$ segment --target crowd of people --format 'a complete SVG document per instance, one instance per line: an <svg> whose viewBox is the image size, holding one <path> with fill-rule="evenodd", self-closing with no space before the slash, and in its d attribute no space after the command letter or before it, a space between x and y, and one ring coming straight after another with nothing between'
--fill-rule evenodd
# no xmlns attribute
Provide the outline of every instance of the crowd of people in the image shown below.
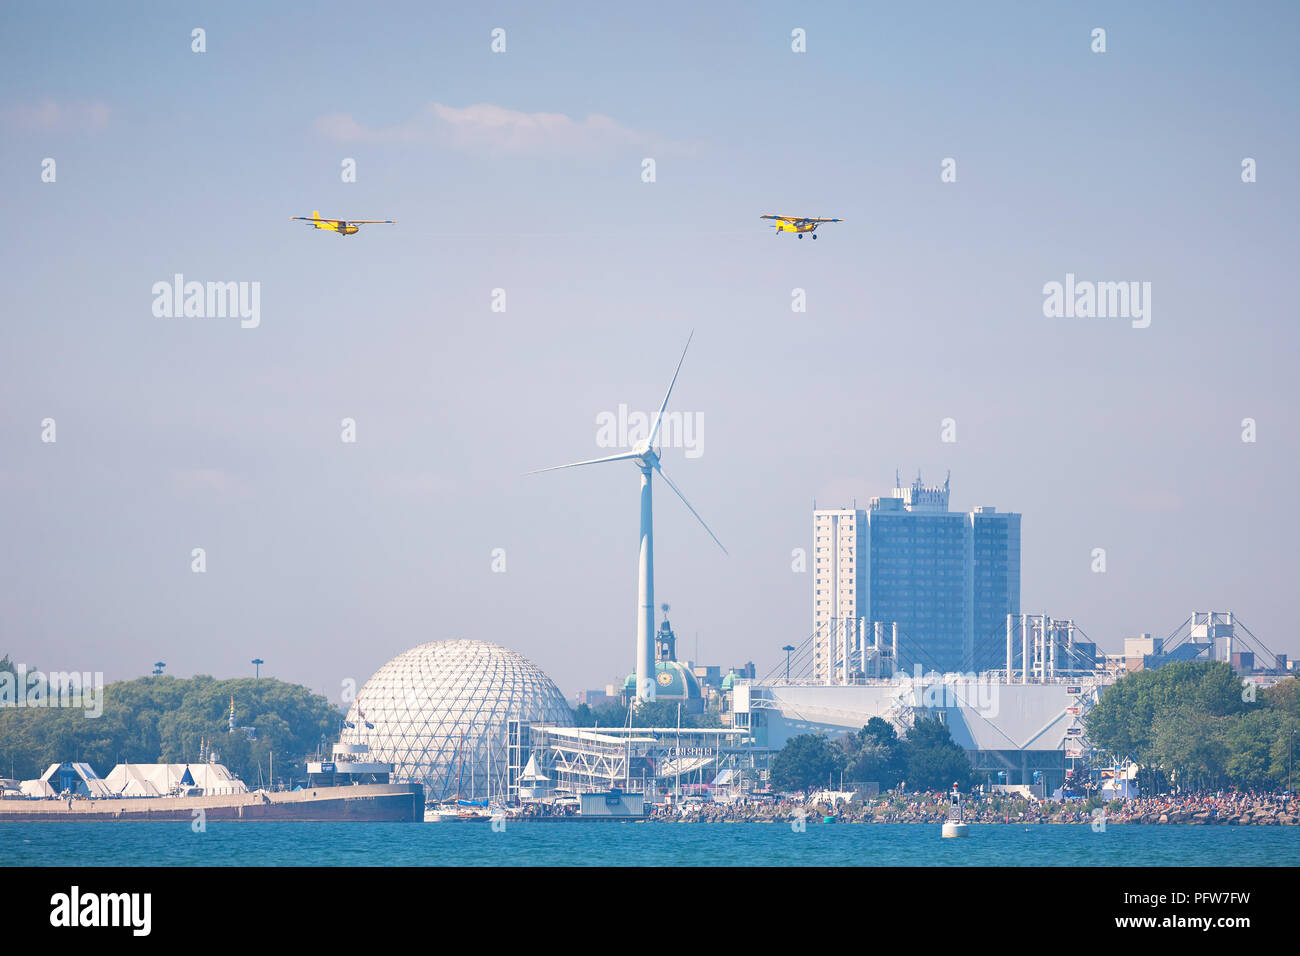
<svg viewBox="0 0 1300 956"><path fill-rule="evenodd" d="M1273 825L1300 825L1300 807L1278 794L1247 791L1222 791L1214 793L1178 794L1141 798L1111 800L1074 798L1042 801L1011 793L965 795L962 805L962 818L969 823L1064 824L1106 823ZM789 795L773 799L741 799L727 803L695 802L654 807L649 819L673 822L927 823L936 824L946 821L951 807L948 793L890 793L873 796L838 797L820 793Z"/></svg>
<svg viewBox="0 0 1300 956"><path fill-rule="evenodd" d="M1112 817L1116 822L1230 824L1240 825L1263 824L1295 825L1299 822L1300 806L1289 801L1285 795L1263 792L1230 790L1182 795L1162 795L1125 801Z"/></svg>

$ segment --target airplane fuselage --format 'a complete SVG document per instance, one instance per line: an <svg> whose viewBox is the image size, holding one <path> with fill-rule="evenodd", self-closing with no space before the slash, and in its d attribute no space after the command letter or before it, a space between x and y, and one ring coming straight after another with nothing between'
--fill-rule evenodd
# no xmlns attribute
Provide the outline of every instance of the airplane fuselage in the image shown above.
<svg viewBox="0 0 1300 956"><path fill-rule="evenodd" d="M312 224L314 228L329 231L334 231L343 236L355 234L359 231L359 226L345 222L341 223L321 221Z"/></svg>

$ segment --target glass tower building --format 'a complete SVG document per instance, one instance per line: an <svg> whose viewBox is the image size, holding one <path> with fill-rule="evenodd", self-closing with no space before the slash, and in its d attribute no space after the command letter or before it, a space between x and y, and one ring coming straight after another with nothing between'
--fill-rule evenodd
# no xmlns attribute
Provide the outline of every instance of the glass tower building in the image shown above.
<svg viewBox="0 0 1300 956"><path fill-rule="evenodd" d="M892 497L871 499L868 509L814 509L814 680L838 684L851 669L844 664L845 649L864 633L869 642L875 622L899 625L898 667L911 674L918 665L925 671L966 672L1002 667L1006 615L1020 613L1020 516L983 506L969 513L949 512L949 485L926 487L919 477L907 488L897 481Z"/></svg>

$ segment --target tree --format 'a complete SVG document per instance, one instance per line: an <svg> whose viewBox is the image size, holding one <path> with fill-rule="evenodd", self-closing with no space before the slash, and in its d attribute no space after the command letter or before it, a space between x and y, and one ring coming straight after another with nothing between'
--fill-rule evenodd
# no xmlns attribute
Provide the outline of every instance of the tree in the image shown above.
<svg viewBox="0 0 1300 956"><path fill-rule="evenodd" d="M915 789L946 790L956 782L959 789L969 789L971 768L967 755L953 740L946 724L937 718L919 718L914 723L901 747L904 769L904 779L909 786Z"/></svg>
<svg viewBox="0 0 1300 956"><path fill-rule="evenodd" d="M1273 772L1272 749L1280 734L1285 718L1276 712L1261 710L1245 714L1226 729L1223 735L1225 750L1224 773L1237 786L1255 789L1266 789L1285 786L1285 773L1278 779Z"/></svg>
<svg viewBox="0 0 1300 956"><path fill-rule="evenodd" d="M771 758L770 769L772 789L780 791L804 790L816 786L824 786L833 781L844 766L843 749L819 735L809 734L794 737L788 740L780 751Z"/></svg>
<svg viewBox="0 0 1300 956"><path fill-rule="evenodd" d="M1300 678L1290 678L1271 687L1262 689L1260 695L1269 708L1280 712L1293 718L1300 719ZM0 664L0 670L4 666Z"/></svg>
<svg viewBox="0 0 1300 956"><path fill-rule="evenodd" d="M574 712L574 725L581 727L625 727L628 723L628 708L618 703L611 702L592 708L582 703ZM633 725L667 728L677 726L678 719L677 700L658 699L634 706L632 714ZM720 716L716 712L688 713L683 705L680 720L682 728L716 728L721 726Z"/></svg>
<svg viewBox="0 0 1300 956"><path fill-rule="evenodd" d="M903 767L900 750L900 743L893 725L881 718L873 716L858 734L846 737L842 742L845 761L845 775L855 783L877 782L883 791L896 787L901 778Z"/></svg>
<svg viewBox="0 0 1300 956"><path fill-rule="evenodd" d="M327 700L304 687L267 678L219 680L203 675L188 679L157 675L103 686L103 714L89 719L81 708L0 708L0 766L22 779L36 777L51 763L73 760L87 761L103 775L117 763L187 762L198 760L200 740L207 740L227 766L244 780L255 780L258 763L269 764L268 754L274 752L278 778L303 774L302 757L317 748L322 737L335 741L339 732L340 716ZM257 739L251 742L239 731L228 733L230 697L235 697L238 724L257 727Z"/></svg>
<svg viewBox="0 0 1300 956"><path fill-rule="evenodd" d="M897 732L891 723L880 717L871 717L858 735L864 739L870 737L891 748L897 746L898 740Z"/></svg>
<svg viewBox="0 0 1300 956"><path fill-rule="evenodd" d="M1291 731L1300 727L1300 682L1292 678L1260 691L1256 699L1243 699L1241 678L1224 662L1183 662L1126 675L1106 690L1085 721L1091 741L1119 757L1129 756L1142 766L1143 789L1161 789L1171 778L1180 788L1193 790L1221 786L1280 789L1286 786L1287 749Z"/></svg>
<svg viewBox="0 0 1300 956"><path fill-rule="evenodd" d="M848 737L845 743L845 773L847 778L856 783L876 782L882 790L888 790L897 786L901 778L901 761L896 751L870 736L865 742L856 737Z"/></svg>
<svg viewBox="0 0 1300 956"><path fill-rule="evenodd" d="M1121 756L1129 756L1143 765L1155 764L1153 746L1161 715L1167 716L1179 710L1194 711L1206 717L1226 717L1241 714L1246 706L1242 699L1240 678L1223 662L1178 662L1153 670L1144 670L1126 674L1105 690L1086 718L1089 739L1097 746Z"/></svg>

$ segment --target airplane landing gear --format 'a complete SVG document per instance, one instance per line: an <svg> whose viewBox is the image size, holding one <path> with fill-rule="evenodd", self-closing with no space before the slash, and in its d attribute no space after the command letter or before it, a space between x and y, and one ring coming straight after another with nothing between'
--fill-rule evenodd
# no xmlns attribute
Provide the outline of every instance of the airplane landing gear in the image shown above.
<svg viewBox="0 0 1300 956"><path fill-rule="evenodd" d="M818 238L816 234L814 233L813 232L812 237L815 241Z"/></svg>
<svg viewBox="0 0 1300 956"><path fill-rule="evenodd" d="M798 238L801 240L803 237L803 233L798 233Z"/></svg>

